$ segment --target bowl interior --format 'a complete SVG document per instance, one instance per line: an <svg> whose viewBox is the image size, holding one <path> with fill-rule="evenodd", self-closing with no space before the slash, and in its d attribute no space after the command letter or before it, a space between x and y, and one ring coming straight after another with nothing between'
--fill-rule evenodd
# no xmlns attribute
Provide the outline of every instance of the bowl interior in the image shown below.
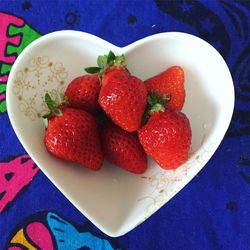
<svg viewBox="0 0 250 250"><path fill-rule="evenodd" d="M181 33L165 33L146 38L124 48L119 48L94 36L85 33L69 31L63 31L47 35L32 43L19 57L14 65L9 78L7 89L7 107L11 122L19 139L29 154L46 175L82 213L107 234L113 236L119 236L129 231L144 220L164 204L192 179L211 157L221 141L228 126L231 118L234 102L234 95L232 79L224 60L214 48L202 40L193 36ZM43 143L44 127L41 117L46 111L43 99L45 93L50 92L53 96L56 90L64 91L68 83L77 76L85 74L83 69L89 66L96 65L96 59L99 54L106 54L110 49L119 54L124 53L126 57L129 71L143 80L173 65L179 65L184 68L185 76L186 101L183 111L190 119L193 134L192 147L188 161L175 171L163 171L149 158L149 167L146 173L142 175L133 175L105 162L101 171L95 173L70 163L59 160L51 156L46 150Z"/></svg>

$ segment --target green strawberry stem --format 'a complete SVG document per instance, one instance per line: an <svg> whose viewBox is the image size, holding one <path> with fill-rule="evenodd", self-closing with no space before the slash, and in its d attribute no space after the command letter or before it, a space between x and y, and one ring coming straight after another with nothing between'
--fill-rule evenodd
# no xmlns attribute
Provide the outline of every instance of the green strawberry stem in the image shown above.
<svg viewBox="0 0 250 250"><path fill-rule="evenodd" d="M48 121L52 115L57 116L62 116L63 114L61 107L67 103L68 99L65 95L63 98L62 98L59 92L58 93L57 91L55 100L54 101L48 93L45 94L45 102L48 107L49 111L42 117L43 119L44 124L47 129L48 126Z"/></svg>
<svg viewBox="0 0 250 250"><path fill-rule="evenodd" d="M147 98L147 106L142 120L142 124L145 124L151 115L156 112L165 112L165 108L170 100L172 95L168 96L164 93L160 98L156 92L152 92Z"/></svg>
<svg viewBox="0 0 250 250"><path fill-rule="evenodd" d="M94 66L95 67L89 67L85 68L85 71L90 74L98 73L98 76L101 83L102 77L107 69L112 66L124 67L127 71L128 71L126 67L125 58L124 54L117 56L111 51L109 51L108 55L102 55L98 56L97 61L97 63L98 67Z"/></svg>

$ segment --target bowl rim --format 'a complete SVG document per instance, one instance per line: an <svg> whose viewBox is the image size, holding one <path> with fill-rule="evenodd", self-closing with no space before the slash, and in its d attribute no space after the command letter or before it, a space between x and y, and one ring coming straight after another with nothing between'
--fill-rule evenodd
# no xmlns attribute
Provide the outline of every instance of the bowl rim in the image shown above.
<svg viewBox="0 0 250 250"><path fill-rule="evenodd" d="M15 114L9 112L11 104L11 89L12 85L9 82L13 82L14 74L16 70L20 63L27 54L32 50L42 43L51 41L57 38L68 36L82 37L89 40L113 50L117 53L125 53L148 42L164 38L164 39L173 37L181 39L182 38L194 40L198 41L209 47L215 51L219 55L226 67L231 78L230 85L228 82L228 87L232 89L230 91L232 100L230 116L228 118L228 122L226 127L225 132L218 144L220 144L230 124L232 117L234 109L235 99L235 94L233 80L229 69L224 59L221 55L213 46L203 39L191 34L183 32L165 32L154 34L136 41L123 47L119 47L95 35L80 31L70 30L62 30L49 33L37 39L27 46L21 53L17 58L13 65L8 78L6 90L6 100L7 112L12 126L19 140L23 146L26 152L30 155L29 150L24 145L18 129L15 123L13 118ZM98 222L93 218L87 214L82 212L82 211L74 201L73 205L89 220L94 224L101 230L106 234L113 237L117 237L123 235L127 233L140 224L141 223L132 224L123 231L118 230L116 231L109 230L105 228ZM148 216L147 218L152 215L165 204L186 185L186 184L179 189L166 201ZM72 200L56 183L56 187L62 192L64 196L72 202ZM54 183L53 179L48 175L44 169L42 169L43 173ZM208 163L206 162L201 169ZM213 154L209 157L211 158ZM189 179L187 183L190 181Z"/></svg>

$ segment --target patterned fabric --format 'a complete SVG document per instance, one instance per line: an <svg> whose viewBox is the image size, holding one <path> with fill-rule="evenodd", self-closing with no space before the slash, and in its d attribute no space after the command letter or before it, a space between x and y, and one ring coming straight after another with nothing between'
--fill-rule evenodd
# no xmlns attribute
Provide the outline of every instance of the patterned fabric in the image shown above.
<svg viewBox="0 0 250 250"><path fill-rule="evenodd" d="M31 0L13 1L1 0L0 5L0 172L0 249L18 250L23 249L40 249L44 250L57 249L175 249L250 249L250 209L249 205L250 193L250 36L250 1L181 1L145 0L129 1L81 0L51 1ZM176 31L191 33L204 39L217 48L226 61L232 73L236 94L235 108L232 121L224 139L213 157L200 173L179 193L167 204L145 222L126 235L118 238L111 238L104 234L83 216L55 187L38 168L26 153L16 137L10 124L6 110L5 91L9 73L16 58L28 44L44 34L63 29L79 30L91 33L119 46L124 46L139 39L159 32Z"/></svg>

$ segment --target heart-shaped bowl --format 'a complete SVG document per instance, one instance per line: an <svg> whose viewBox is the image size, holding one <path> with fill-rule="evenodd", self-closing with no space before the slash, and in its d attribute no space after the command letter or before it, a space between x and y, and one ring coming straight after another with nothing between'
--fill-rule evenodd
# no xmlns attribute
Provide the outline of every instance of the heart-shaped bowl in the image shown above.
<svg viewBox="0 0 250 250"><path fill-rule="evenodd" d="M234 105L234 89L232 79L228 68L222 57L210 44L199 38L185 33L173 32L157 34L143 39L122 48L113 45L95 36L86 33L74 31L60 31L46 35L35 41L23 51L14 64L8 79L6 99L9 117L17 136L27 152L46 175L71 202L92 222L105 233L114 237L125 234L141 223L166 203L188 183L205 165L218 147L230 123ZM44 145L44 135L45 129L41 117L46 111L44 96L47 91L54 94L56 90L64 91L67 85L73 78L84 74L84 67L96 65L97 55L105 54L110 50L117 54L125 54L128 68L132 74L144 80L156 74L173 65L179 65L183 67L185 75L186 100L183 111L190 120L193 135L191 149L188 160L176 170L162 170L150 157L148 170L142 175L131 174L105 161L100 171L94 172L74 164L57 159L49 154Z"/></svg>

